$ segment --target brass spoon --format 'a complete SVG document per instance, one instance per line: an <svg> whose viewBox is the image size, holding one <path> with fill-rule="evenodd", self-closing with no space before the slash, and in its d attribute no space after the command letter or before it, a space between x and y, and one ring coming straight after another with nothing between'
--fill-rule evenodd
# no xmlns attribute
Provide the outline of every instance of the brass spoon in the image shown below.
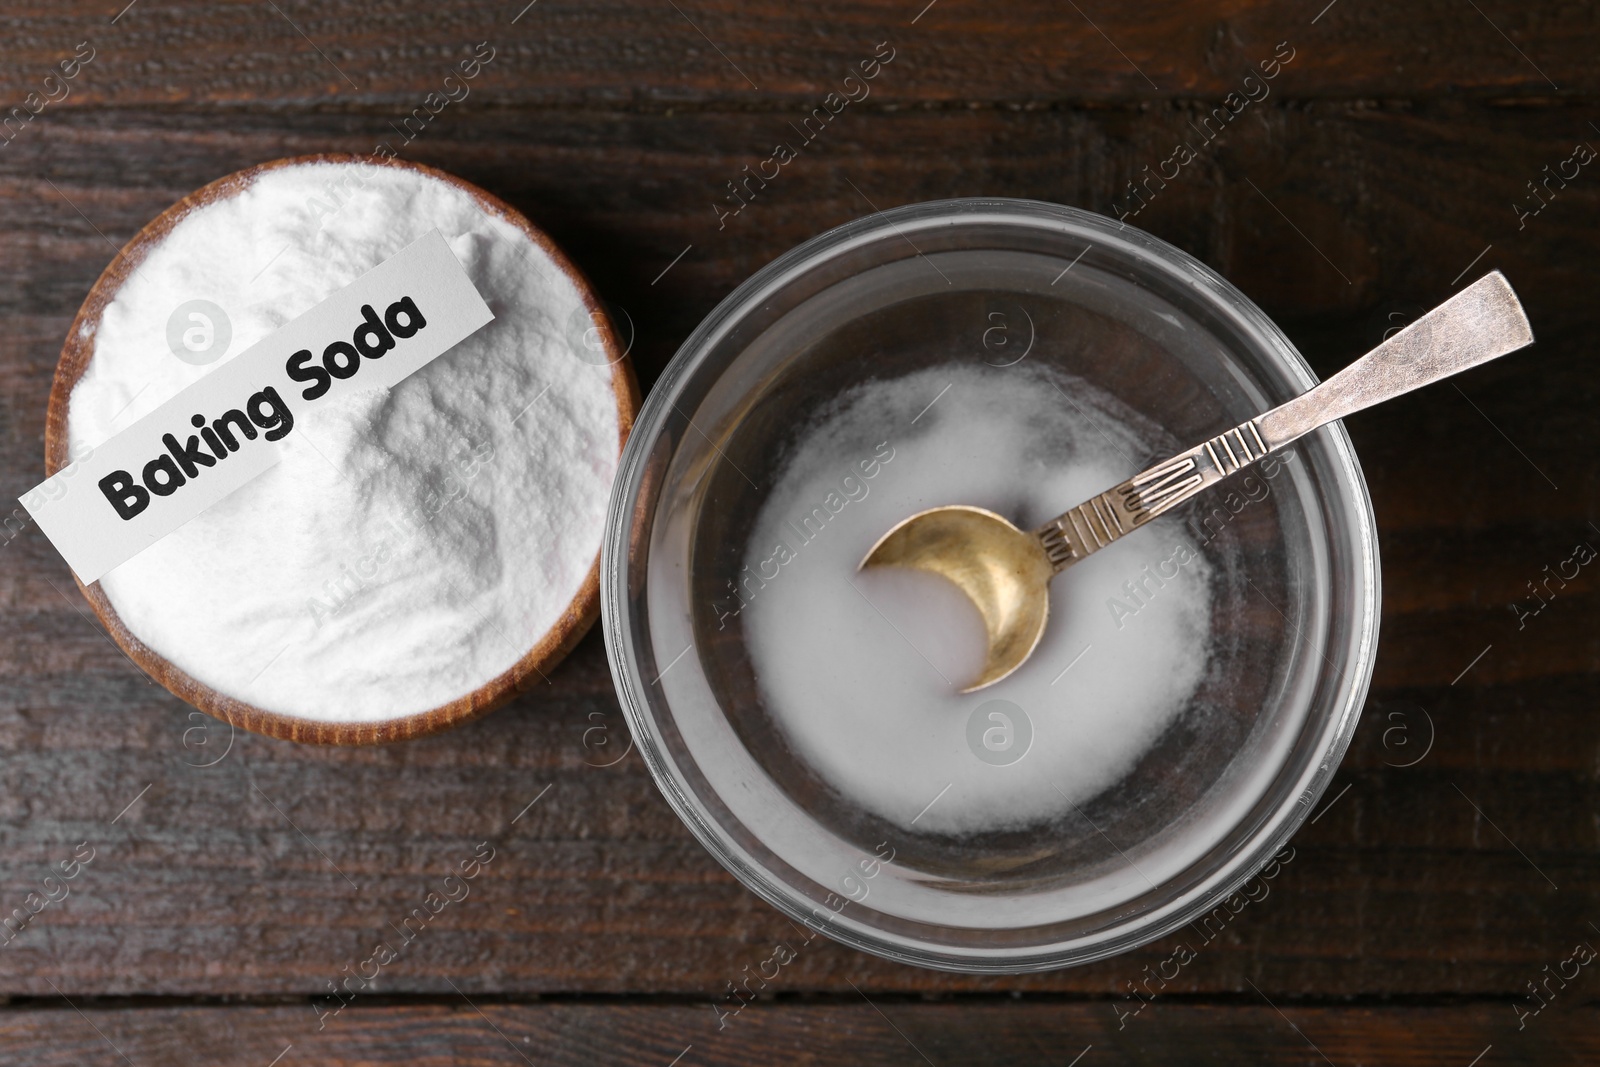
<svg viewBox="0 0 1600 1067"><path fill-rule="evenodd" d="M1522 348L1534 340L1520 301L1498 270L1472 284L1319 385L1288 402L1149 469L1027 533L986 509L957 505L927 509L899 523L875 544L859 566L907 566L946 577L969 597L981 613L987 634L987 656L981 675L964 692L981 689L1003 679L1025 662L1038 644L1048 620L1048 582L1063 570L1200 492L1327 423Z"/></svg>

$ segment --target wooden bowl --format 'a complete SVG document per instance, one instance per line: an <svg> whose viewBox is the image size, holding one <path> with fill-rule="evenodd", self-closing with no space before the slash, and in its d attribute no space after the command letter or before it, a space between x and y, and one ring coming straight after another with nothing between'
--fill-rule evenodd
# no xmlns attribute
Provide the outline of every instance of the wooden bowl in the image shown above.
<svg viewBox="0 0 1600 1067"><path fill-rule="evenodd" d="M453 727L490 712L548 673L590 629L599 614L599 547L582 586L556 624L508 670L472 692L427 711L379 722L321 722L263 710L225 695L196 680L139 640L124 624L97 583L78 586L118 646L149 675L187 703L237 727L280 739L321 744L372 744L420 737ZM266 170L312 163L363 163L407 169L446 182L468 193L483 211L516 226L572 280L591 315L604 324L604 311L585 278L554 243L516 210L480 188L432 167L388 158L340 153L285 158L242 170L206 185L172 205L133 238L96 281L70 327L58 364L49 400L45 438L46 477L66 466L68 453L67 413L72 389L91 362L100 318L127 278L190 211L240 193ZM630 360L617 346L613 329L599 330L611 368L619 424L618 455L638 413L639 393Z"/></svg>

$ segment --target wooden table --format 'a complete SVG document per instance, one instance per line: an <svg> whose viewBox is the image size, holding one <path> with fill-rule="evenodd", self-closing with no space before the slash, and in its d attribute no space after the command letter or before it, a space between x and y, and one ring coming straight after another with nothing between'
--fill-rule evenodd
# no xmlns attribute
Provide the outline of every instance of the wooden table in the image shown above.
<svg viewBox="0 0 1600 1067"><path fill-rule="evenodd" d="M229 732L145 681L91 620L62 563L36 528L7 528L0 558L0 914L9 913L82 843L94 853L69 889L0 950L0 1064L864 1064L1565 1064L1600 1060L1600 967L1529 995L1584 942L1600 947L1600 742L1596 570L1584 567L1541 608L1530 592L1586 541L1598 546L1595 344L1600 171L1572 162L1578 144L1600 144L1600 33L1589 5L1476 0L1399 4L1346 0L981 5L967 0L794 3L260 0L16 0L0 13L0 110L44 103L0 148L0 491L14 498L40 478L45 401L61 340L85 291L123 242L176 198L227 172L282 155L394 147L500 194L547 229L638 327L634 356L647 387L694 324L743 277L799 241L876 208L938 197L999 194L1131 212L1128 183L1161 172L1132 221L1200 257L1263 305L1324 375L1488 267L1503 268L1524 296L1540 342L1531 351L1359 418L1350 427L1374 495L1384 567L1382 641L1372 695L1350 754L1267 899L1254 904L1149 1004L1127 987L1172 954L1181 936L1094 966L1018 978L967 978L892 965L820 940L805 946L763 999L720 1025L712 1003L795 929L716 866L666 808L636 754L601 767L628 744L597 633L538 691L473 726L421 742L368 750L316 749ZM487 873L339 1015L322 1017L316 1002L480 841L496 849ZM862 91L736 216L728 187L831 93ZM494 51L467 98L430 113L427 98L480 41ZM1211 142L1196 132L1219 105L1238 110ZM94 52L67 83L44 81L61 60ZM844 80L891 49L871 82Z"/></svg>

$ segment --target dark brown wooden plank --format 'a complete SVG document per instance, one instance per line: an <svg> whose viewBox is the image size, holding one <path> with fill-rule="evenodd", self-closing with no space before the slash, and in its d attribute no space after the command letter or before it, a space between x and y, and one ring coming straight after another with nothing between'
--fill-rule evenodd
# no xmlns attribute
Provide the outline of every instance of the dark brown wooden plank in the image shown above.
<svg viewBox="0 0 1600 1067"><path fill-rule="evenodd" d="M1185 110L1157 117L1098 111L1032 112L845 114L739 214L719 223L718 209L733 207L726 186L793 132L779 116L736 113L658 115L494 113L430 131L407 147L406 156L449 168L510 199L571 249L607 295L639 318L647 379L715 300L759 266L806 237L878 207L946 196L1004 193L1055 200L1110 214L1136 205L1126 186L1192 134ZM1513 204L1543 167L1566 158L1586 127L1565 109L1518 110L1445 104L1383 109L1352 103L1263 109L1213 143L1130 220L1192 252L1233 280L1292 330L1320 369L1334 368L1381 335L1386 314L1435 302L1486 248L1473 270L1504 268L1526 292L1541 344L1517 363L1488 367L1461 382L1464 390L1538 462L1561 459L1527 447L1522 428L1473 384L1538 395L1546 368L1584 342L1587 234L1600 220L1600 183L1577 181L1520 232ZM70 313L119 243L177 198L221 174L277 156L322 151L363 151L394 134L380 118L348 116L237 116L223 129L196 115L68 115L0 154L0 202L7 207L0 314ZM1493 437L1491 424L1447 388L1454 404L1421 409L1428 395L1400 402L1415 436L1432 443L1456 429L1430 410L1476 423ZM1583 425L1580 408L1556 408L1535 424L1561 433ZM1537 483L1534 469L1510 448L1502 450ZM691 243L690 252L654 286L662 270ZM54 357L50 347L29 350L29 360Z"/></svg>
<svg viewBox="0 0 1600 1067"><path fill-rule="evenodd" d="M115 1008L61 1003L0 1011L0 1064L34 1067L130 1062L146 1067L202 1063L224 1067L334 1063L466 1067L516 1064L735 1067L761 1063L808 1065L1041 1065L1155 1063L1170 1067L1249 1064L1265 1067L1308 1067L1381 1063L1404 1067L1444 1067L1575 1064L1600 1058L1600 1009L1556 1000L1520 1030L1510 1002L1431 1007L1304 1006L1287 1001L1214 1005L1173 1002L1072 1002L987 1000L923 1003L884 999L868 990L849 1001L823 1004L757 1003L719 1022L709 1005L493 1004L464 996L441 1004L378 1007L352 1004L317 1032L318 1017L309 1005Z"/></svg>
<svg viewBox="0 0 1600 1067"><path fill-rule="evenodd" d="M699 2L678 5L588 4L517 0L391 4L377 12L355 1L271 4L78 0L10 5L0 23L7 61L0 76L0 99L17 105L85 41L96 57L67 87L71 93L42 112L111 106L391 109L410 113L479 42L489 42L496 55L460 106L554 104L656 109L707 103L757 109L815 107L829 91L863 91L842 82L886 40L895 51L893 63L870 85L873 105L1134 101L1263 91L1243 81L1286 42L1293 60L1271 88L1290 96L1329 98L1443 96L1465 90L1538 99L1595 93L1600 78L1591 60L1599 37L1592 11L1581 5L1333 4L1259 0L1204 6L1172 0L1127 7L1028 2L999 9L949 0L814 4Z"/></svg>
<svg viewBox="0 0 1600 1067"><path fill-rule="evenodd" d="M445 110L404 153L479 181L544 224L641 328L635 352L648 382L703 313L752 270L805 237L876 207L941 196L1003 193L1127 211L1129 182L1166 159L1216 101L1283 38L1298 50L1282 78L1133 219L1219 268L1281 320L1321 372L1339 366L1403 316L1448 294L1459 270L1504 267L1527 296L1541 344L1530 353L1352 423L1383 533L1386 609L1374 702L1329 800L1269 897L1203 947L1169 994L1269 995L1336 1062L1466 1063L1493 1041L1491 1063L1593 1058L1594 1019L1559 1002L1520 1035L1509 1002L1411 1010L1294 1007L1298 993L1511 996L1566 955L1596 917L1596 598L1589 574L1522 629L1507 606L1587 528L1596 479L1591 287L1600 195L1588 172L1520 230L1511 204L1591 130L1574 100L1594 94L1594 13L1578 5L1373 5L1269 4L985 8L951 1L897 5L581 6L542 0L511 26L521 6L278 4L356 84L353 88L271 5L175 3L106 4L12 5L1 18L0 104L17 104L80 39L100 50L64 102L50 105L0 153L0 489L11 496L32 484L54 352L78 301L121 241L184 192L234 169L283 154L372 148L478 39L501 49L466 101ZM83 616L54 552L32 531L0 547L0 912L13 906L81 840L98 850L73 892L0 953L0 994L310 995L365 956L453 861L487 838L500 850L490 872L383 977L381 993L672 993L693 1002L669 1007L483 1006L505 1031L564 1061L665 1063L691 1041L705 1062L921 1062L866 1004L750 1009L719 1036L710 1001L791 929L713 864L667 811L635 757L601 770L581 741L597 711L623 736L598 639L590 637L547 689L461 732L397 748L356 752L303 749L242 735L214 768L227 734L144 682ZM1160 998L1116 1033L1117 1002L924 1005L881 1004L936 1062L1066 1062L1085 1044L1161 1062L1323 1062L1266 1005L1202 1007ZM315 1013L295 1006L90 1012L135 1062L269 1062ZM899 968L817 941L785 970L777 992L1056 990L1113 996L1188 941L1183 932L1139 953L1060 975L978 980ZM320 1061L516 1062L478 1013L436 1006L344 1015ZM895 44L894 63L755 203L719 230L716 208L733 180L882 39ZM112 1062L114 1056L72 1010L54 1002L0 1017L17 1062Z"/></svg>

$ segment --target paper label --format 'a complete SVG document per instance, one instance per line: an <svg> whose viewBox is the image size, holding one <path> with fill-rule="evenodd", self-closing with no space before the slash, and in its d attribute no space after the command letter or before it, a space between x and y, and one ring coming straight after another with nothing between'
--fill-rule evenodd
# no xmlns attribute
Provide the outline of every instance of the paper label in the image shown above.
<svg viewBox="0 0 1600 1067"><path fill-rule="evenodd" d="M280 461L280 442L293 434L300 418L317 406L362 389L390 388L492 320L493 315L441 234L435 229L190 386L122 432L84 454L23 497L20 501L83 583L92 583Z"/></svg>

